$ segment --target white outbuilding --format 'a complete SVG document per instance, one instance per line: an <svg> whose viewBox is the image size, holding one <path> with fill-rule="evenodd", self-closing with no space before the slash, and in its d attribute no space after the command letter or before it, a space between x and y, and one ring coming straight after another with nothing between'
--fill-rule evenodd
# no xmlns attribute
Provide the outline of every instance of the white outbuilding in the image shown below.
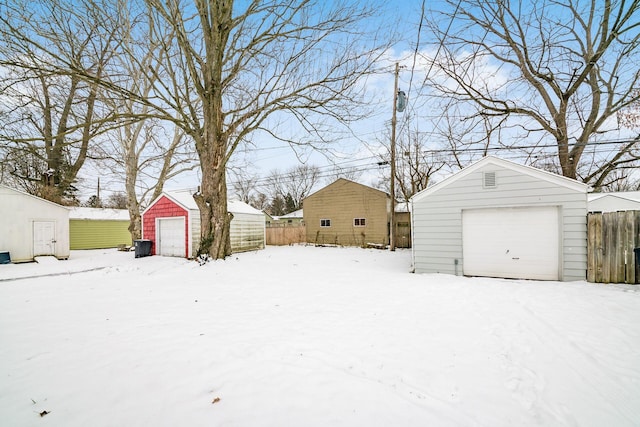
<svg viewBox="0 0 640 427"><path fill-rule="evenodd" d="M444 180L412 196L412 250L414 270L418 273L440 273L473 276L569 281L586 279L587 261L587 185L572 179L490 156L482 159Z"/></svg>
<svg viewBox="0 0 640 427"><path fill-rule="evenodd" d="M195 257L199 248L201 231L199 210L190 191L176 191L172 192L164 192L146 208L142 214L142 239L151 241L151 254L191 258ZM230 225L230 232L231 248L234 253L265 248L265 218L264 213L241 201L229 200L227 206L228 211L234 215Z"/></svg>
<svg viewBox="0 0 640 427"><path fill-rule="evenodd" d="M6 186L0 185L0 238L0 251L3 255L3 259L15 262L22 262L33 261L36 256L54 256L59 259L67 259L70 253L69 234L69 209L63 206Z"/></svg>
<svg viewBox="0 0 640 427"><path fill-rule="evenodd" d="M593 193L588 193L588 208L589 212L611 212L635 210L640 210L640 191L632 191L630 192Z"/></svg>

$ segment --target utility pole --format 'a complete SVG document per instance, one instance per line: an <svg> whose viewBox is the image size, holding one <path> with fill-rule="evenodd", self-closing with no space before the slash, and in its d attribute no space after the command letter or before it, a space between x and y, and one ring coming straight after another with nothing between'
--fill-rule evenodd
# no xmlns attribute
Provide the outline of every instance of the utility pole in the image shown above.
<svg viewBox="0 0 640 427"><path fill-rule="evenodd" d="M396 116L397 110L398 88L399 65L396 61L395 70L393 104L393 109L391 125L391 133L390 156L391 168L390 191L391 195L390 238L389 247L391 251L395 251L395 239L396 235L395 228L395 177L396 167L395 156L396 134Z"/></svg>
<svg viewBox="0 0 640 427"><path fill-rule="evenodd" d="M399 63L396 62L395 67L394 89L393 104L393 111L391 125L391 147L390 151L391 173L390 187L391 197L390 239L389 245L390 251L395 251L396 247L395 212L395 186L396 164L396 126L397 120L396 118L397 112L403 112L406 105L406 93L398 90L399 69L400 69Z"/></svg>

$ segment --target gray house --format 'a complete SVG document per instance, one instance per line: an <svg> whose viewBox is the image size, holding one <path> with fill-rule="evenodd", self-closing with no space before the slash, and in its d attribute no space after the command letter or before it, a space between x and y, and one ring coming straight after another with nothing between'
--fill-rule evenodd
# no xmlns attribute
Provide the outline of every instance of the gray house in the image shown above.
<svg viewBox="0 0 640 427"><path fill-rule="evenodd" d="M415 273L442 273L458 275L564 281L585 280L587 267L587 185L552 173L493 157L486 157L440 182L412 196L412 254Z"/></svg>

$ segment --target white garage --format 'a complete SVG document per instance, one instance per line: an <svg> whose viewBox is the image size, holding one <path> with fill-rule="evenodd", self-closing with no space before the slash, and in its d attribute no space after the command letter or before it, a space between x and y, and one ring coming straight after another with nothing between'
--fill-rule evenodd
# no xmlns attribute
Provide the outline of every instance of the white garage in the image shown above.
<svg viewBox="0 0 640 427"><path fill-rule="evenodd" d="M441 273L461 275L544 280L585 280L587 265L586 242L587 185L555 174L493 157L486 157L433 186L412 197L413 266L416 273Z"/></svg>

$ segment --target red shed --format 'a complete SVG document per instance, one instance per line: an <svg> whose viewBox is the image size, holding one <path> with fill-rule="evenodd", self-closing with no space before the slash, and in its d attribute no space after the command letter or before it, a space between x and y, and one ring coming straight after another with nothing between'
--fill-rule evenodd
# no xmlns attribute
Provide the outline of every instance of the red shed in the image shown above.
<svg viewBox="0 0 640 427"><path fill-rule="evenodd" d="M152 240L151 255L159 255L193 258L197 252L200 241L201 231L199 210L190 191L177 191L175 192L164 192L145 209L142 214L142 238ZM265 240L265 227L264 214L248 205L237 201L229 201L228 209L234 216L231 222L230 232L232 251L237 252L264 248Z"/></svg>

